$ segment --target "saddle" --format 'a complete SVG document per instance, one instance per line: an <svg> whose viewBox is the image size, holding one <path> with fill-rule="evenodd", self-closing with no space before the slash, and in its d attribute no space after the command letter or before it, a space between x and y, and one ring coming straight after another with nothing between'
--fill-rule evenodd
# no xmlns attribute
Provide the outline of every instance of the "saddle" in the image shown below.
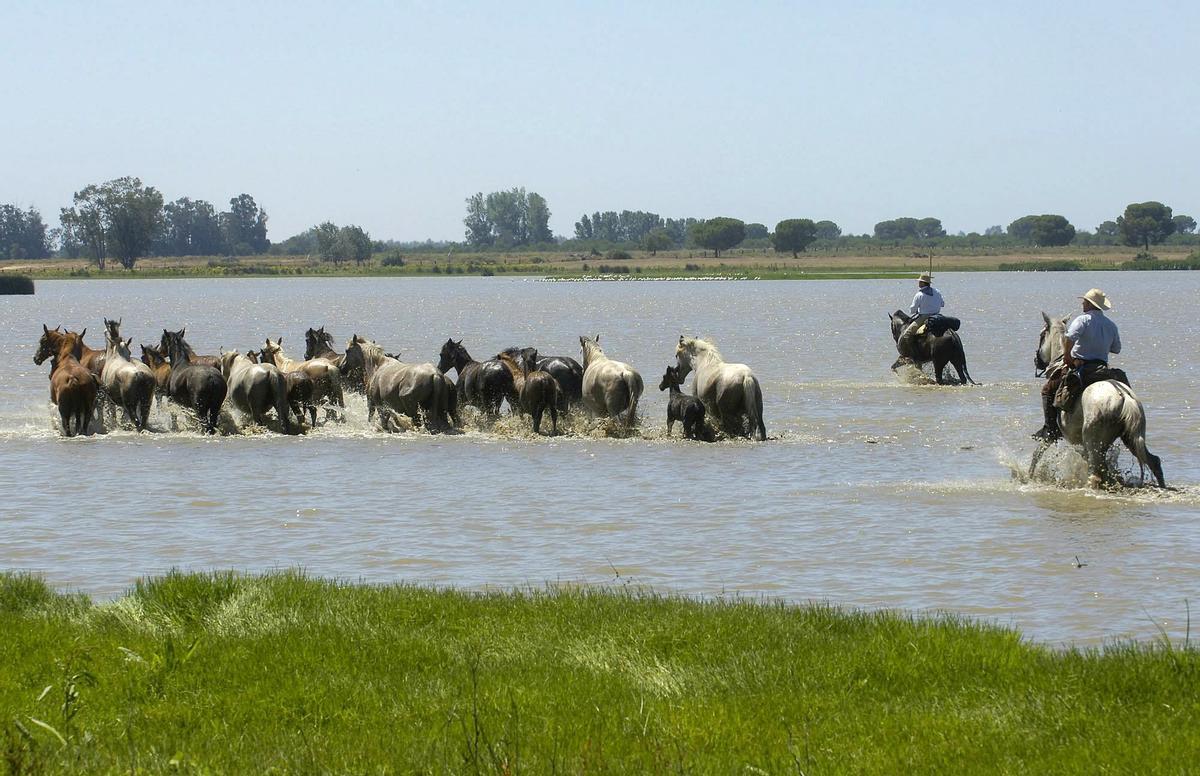
<svg viewBox="0 0 1200 776"><path fill-rule="evenodd" d="M1108 380L1113 380L1124 384L1128 387L1132 388L1130 381L1124 370L1103 365L1092 367L1086 365L1082 368L1067 370L1056 392L1054 400L1054 406L1063 411L1069 411L1087 387L1095 383Z"/></svg>
<svg viewBox="0 0 1200 776"><path fill-rule="evenodd" d="M917 330L916 334L921 334L928 333L936 337L943 335L948 330L958 331L961 325L961 321L957 318L936 314L929 317Z"/></svg>

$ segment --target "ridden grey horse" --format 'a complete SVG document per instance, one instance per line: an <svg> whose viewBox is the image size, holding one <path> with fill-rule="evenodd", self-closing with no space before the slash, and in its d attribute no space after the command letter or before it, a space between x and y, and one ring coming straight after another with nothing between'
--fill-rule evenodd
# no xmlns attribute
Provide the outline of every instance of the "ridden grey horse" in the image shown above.
<svg viewBox="0 0 1200 776"><path fill-rule="evenodd" d="M233 407L249 417L257 424L266 426L266 414L274 408L285 433L293 433L293 428L286 381L283 374L275 365L255 363L248 356L235 351L227 351L220 356L221 370L228 384L228 398Z"/></svg>
<svg viewBox="0 0 1200 776"><path fill-rule="evenodd" d="M759 441L765 441L767 437L763 417L763 402L760 384L749 367L743 364L725 362L717 347L710 340L685 337L681 335L676 350L677 367L680 381L694 370L693 394L702 400L709 414L726 433L751 438L757 433Z"/></svg>
<svg viewBox="0 0 1200 776"><path fill-rule="evenodd" d="M961 340L956 331L947 329L943 334L936 336L928 332L913 339L915 351L908 353L900 352L900 357L891 367L894 371L907 360L919 368L925 363L933 362L936 382L940 385L945 383L942 372L948 363L954 367L958 375L959 383L963 385L970 384L979 385L971 377L967 368L965 353ZM899 337L913 318L901 311L889 315L891 323L891 331L899 352Z"/></svg>
<svg viewBox="0 0 1200 776"><path fill-rule="evenodd" d="M594 415L616 420L625 412L623 424L626 430L631 429L636 419L638 402L643 391L643 380L639 373L628 364L613 360L606 356L599 344L599 334L592 338L580 336L584 372L582 387L582 394L585 408Z"/></svg>
<svg viewBox="0 0 1200 776"><path fill-rule="evenodd" d="M1129 386L1114 380L1102 380L1086 387L1080 397L1068 411L1059 411L1059 427L1066 441L1081 450L1088 466L1090 487L1098 487L1111 477L1106 464L1107 451L1116 440L1120 439L1139 462L1143 483L1145 470L1149 467L1159 487L1166 487L1160 458L1148 451L1145 440L1145 413L1143 405ZM1052 319L1042 312L1044 322L1035 356L1035 363L1041 371L1061 364L1063 336L1068 322L1067 318ZM1041 458L1052 443L1042 442L1034 453L1029 472L1031 476Z"/></svg>
<svg viewBox="0 0 1200 776"><path fill-rule="evenodd" d="M454 387L451 381L439 370L431 364L408 364L387 356L379 345L354 334L347 346L345 364L350 368L361 366L366 382L366 394L369 420L378 410L382 429L389 432L393 426L393 412L407 415L414 425L419 425L423 418L426 429L432 432L452 428L456 421Z"/></svg>
<svg viewBox="0 0 1200 776"><path fill-rule="evenodd" d="M132 340L122 341L120 330L120 319L116 321L105 319L106 350L100 380L110 400L123 409L126 417L139 432L147 430L156 384L154 373L147 365L131 359L130 347Z"/></svg>

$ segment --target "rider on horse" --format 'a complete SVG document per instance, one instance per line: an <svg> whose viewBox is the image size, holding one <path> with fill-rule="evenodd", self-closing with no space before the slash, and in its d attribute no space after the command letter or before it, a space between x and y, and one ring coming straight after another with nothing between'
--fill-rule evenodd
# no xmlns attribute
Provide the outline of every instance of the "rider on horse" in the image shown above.
<svg viewBox="0 0 1200 776"><path fill-rule="evenodd" d="M901 356L912 357L914 341L919 335L924 333L925 325L934 316L940 317L940 312L945 304L943 297L937 289L931 285L932 277L929 273L922 273L918 278L918 290L914 297L909 309L909 313L913 318L897 340L897 349Z"/></svg>
<svg viewBox="0 0 1200 776"><path fill-rule="evenodd" d="M1105 316L1103 310L1112 310L1112 304L1102 290L1094 288L1081 297L1083 312L1073 320L1065 332L1062 344L1063 360L1047 369L1047 380L1042 390L1042 403L1045 421L1044 426L1032 435L1034 439L1051 442L1061 438L1058 417L1060 409L1067 410L1089 385L1102 380L1115 379L1128 385L1128 380L1122 370L1108 368L1108 354L1120 354L1121 344L1117 325Z"/></svg>

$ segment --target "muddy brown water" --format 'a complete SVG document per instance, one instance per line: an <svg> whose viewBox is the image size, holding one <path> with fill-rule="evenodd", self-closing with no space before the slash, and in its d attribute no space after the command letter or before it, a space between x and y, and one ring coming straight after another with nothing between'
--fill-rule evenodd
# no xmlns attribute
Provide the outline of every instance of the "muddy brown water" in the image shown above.
<svg viewBox="0 0 1200 776"><path fill-rule="evenodd" d="M257 571L293 567L340 579L499 588L556 583L630 584L689 595L763 597L922 612L950 611L1013 626L1041 642L1094 644L1125 637L1185 636L1187 601L1200 601L1200 424L1196 412L1200 354L1194 311L1200 285L1200 273L940 274L948 312L961 318L971 372L982 387L938 388L888 371L895 356L885 314L912 299L909 281L553 283L511 278L401 279L269 279L39 282L37 295L0 301L0 568L38 571L56 586L114 597L141 576L177 568ZM635 365L646 381L641 430L635 438L615 439L580 419L555 439L536 438L514 417L457 436L383 435L369 427L362 399L351 400L348 420L293 439L262 432L207 438L186 430L140 435L123 430L78 440L59 439L44 368L31 363L42 324L88 327L88 344L101 345L103 317L121 317L134 343L156 342L163 327L184 327L198 352L254 347L282 333L287 352L302 356L305 327L323 324L342 341L359 332L414 361L434 360L447 336L459 337L478 359L515 344L578 357L578 335L599 333L609 355ZM1063 315L1077 308L1074 297L1096 285L1114 298L1126 352L1113 361L1128 370L1149 414L1149 447L1162 457L1171 493L1138 487L1099 493L1084 490L1080 460L1063 450L1033 482L1022 476L1034 446L1026 435L1039 425L1033 357L1042 311ZM750 363L762 381L769 442L701 444L665 437L666 396L655 389L680 333L712 336L729 360ZM62 509L64 471L81 508ZM1136 464L1122 451L1117 465L1136 480ZM156 409L153 424L168 429L169 413Z"/></svg>

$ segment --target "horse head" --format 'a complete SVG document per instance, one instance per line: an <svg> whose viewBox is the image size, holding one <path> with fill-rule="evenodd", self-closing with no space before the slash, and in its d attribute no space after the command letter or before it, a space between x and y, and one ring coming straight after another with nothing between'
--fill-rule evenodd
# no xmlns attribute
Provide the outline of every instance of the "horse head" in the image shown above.
<svg viewBox="0 0 1200 776"><path fill-rule="evenodd" d="M152 369L157 369L167 363L167 359L161 350L151 345L146 345L141 345L142 355L141 361Z"/></svg>
<svg viewBox="0 0 1200 776"><path fill-rule="evenodd" d="M250 362L256 364L260 363L259 352L252 349L246 352L245 355Z"/></svg>
<svg viewBox="0 0 1200 776"><path fill-rule="evenodd" d="M1043 326L1039 336L1039 341L1035 354L1035 375L1042 376L1047 368L1063 356L1062 342L1069 320L1069 315L1058 319L1052 319L1042 311Z"/></svg>
<svg viewBox="0 0 1200 776"><path fill-rule="evenodd" d="M667 366L663 377L659 386L660 391L673 387L678 387L682 385L684 379L680 374L678 366Z"/></svg>
<svg viewBox="0 0 1200 776"><path fill-rule="evenodd" d="M39 341L39 345L38 350L34 357L34 364L41 365L48 358L56 357L59 351L63 335L60 331L60 327L56 326L54 330L50 330L44 323L43 325L44 332Z"/></svg>
<svg viewBox="0 0 1200 776"><path fill-rule="evenodd" d="M895 312L889 315L891 331L894 341L898 341L900 335L906 326L911 322L912 318L900 310L896 310Z"/></svg>
<svg viewBox="0 0 1200 776"><path fill-rule="evenodd" d="M699 362L715 359L721 360L720 354L713 343L707 339L691 338L681 335L676 350L677 367L681 382L694 369Z"/></svg>
<svg viewBox="0 0 1200 776"><path fill-rule="evenodd" d="M539 354L537 348L526 347L519 350L524 368L528 372L532 372L537 371L537 364L539 360Z"/></svg>
<svg viewBox="0 0 1200 776"><path fill-rule="evenodd" d="M277 357L282 355L281 345L282 341L282 337L273 342L267 336L265 339L265 345L260 351L260 356L262 363L271 364L277 364Z"/></svg>
<svg viewBox="0 0 1200 776"><path fill-rule="evenodd" d="M446 342L442 347L439 355L438 370L444 373L448 371L452 368L460 368L471 360L468 353L460 340L456 342L451 337Z"/></svg>
<svg viewBox="0 0 1200 776"><path fill-rule="evenodd" d="M581 346L583 365L585 370L590 362L598 356L604 356L604 353L599 344L600 336L598 333L594 338L589 338L583 335L579 338Z"/></svg>

